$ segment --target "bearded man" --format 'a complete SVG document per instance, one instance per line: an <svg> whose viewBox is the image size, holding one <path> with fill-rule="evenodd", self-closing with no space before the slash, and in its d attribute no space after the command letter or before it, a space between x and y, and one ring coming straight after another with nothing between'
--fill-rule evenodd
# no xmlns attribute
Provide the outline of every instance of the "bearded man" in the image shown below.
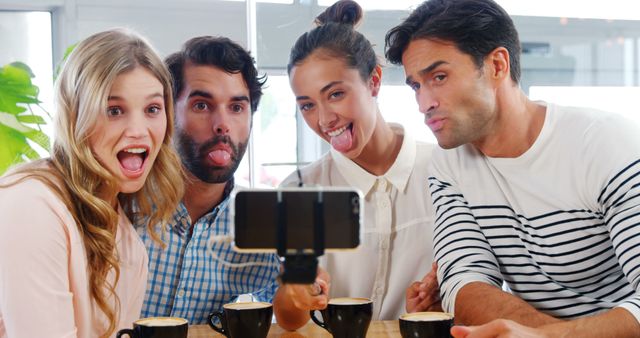
<svg viewBox="0 0 640 338"><path fill-rule="evenodd" d="M259 301L271 302L276 289L280 263L276 254L243 254L234 252L228 240L213 241L211 256L207 243L209 239L228 238L232 221L230 215L230 193L234 187L234 174L245 152L252 125L252 118L261 97L265 78L259 76L252 58L246 50L228 38L204 36L186 41L181 51L170 55L165 61L173 77L175 113L176 143L186 174L185 196L175 210L173 223L157 226L157 233L162 233L162 242L153 239L143 226L139 227L139 233L148 250L149 260L149 278L141 317L166 316L186 318L190 324L207 323L209 312L222 310L224 304L235 301L240 294L250 294ZM250 262L258 262L258 265L245 266Z"/></svg>

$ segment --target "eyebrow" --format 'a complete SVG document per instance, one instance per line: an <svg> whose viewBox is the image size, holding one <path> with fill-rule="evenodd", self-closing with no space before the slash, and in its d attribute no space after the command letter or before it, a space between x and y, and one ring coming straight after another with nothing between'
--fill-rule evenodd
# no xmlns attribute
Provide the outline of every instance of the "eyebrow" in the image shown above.
<svg viewBox="0 0 640 338"><path fill-rule="evenodd" d="M214 96L210 93L205 91L199 90L195 90L191 92L190 92L188 96L188 98L196 97L197 96L212 99L213 97Z"/></svg>
<svg viewBox="0 0 640 338"><path fill-rule="evenodd" d="M447 64L449 63L443 60L439 60L424 68L417 72L421 76L422 76L431 72L438 67L443 64ZM405 81L406 84L409 85L413 82L413 78L410 76L408 76Z"/></svg>
<svg viewBox="0 0 640 338"><path fill-rule="evenodd" d="M164 98L164 97L163 93L156 92L151 94L144 98L147 99L152 99L158 97ZM116 95L112 95L108 96L107 100L125 100L124 97Z"/></svg>
<svg viewBox="0 0 640 338"><path fill-rule="evenodd" d="M243 101L250 102L250 101L249 97L244 95L239 95L241 96L233 96L231 100L232 101Z"/></svg>
<svg viewBox="0 0 640 338"><path fill-rule="evenodd" d="M190 92L188 96L188 98L197 97L201 97L210 99L214 99L214 95L209 92L201 90L195 90L191 92ZM244 95L236 95L238 96L233 96L230 100L234 102L241 101L251 102L248 96Z"/></svg>
<svg viewBox="0 0 640 338"><path fill-rule="evenodd" d="M331 82L324 86L320 89L320 93L323 93L327 91L332 87L335 85L342 83L344 82L342 81L331 81ZM305 100L310 98L307 96L298 96L297 95L296 100Z"/></svg>

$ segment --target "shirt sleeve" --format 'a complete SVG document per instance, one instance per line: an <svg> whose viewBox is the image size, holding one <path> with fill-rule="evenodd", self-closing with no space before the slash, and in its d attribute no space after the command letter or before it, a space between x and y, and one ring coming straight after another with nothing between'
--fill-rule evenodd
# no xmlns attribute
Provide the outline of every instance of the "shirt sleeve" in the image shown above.
<svg viewBox="0 0 640 338"><path fill-rule="evenodd" d="M11 187L0 190L0 214L2 218L0 225L0 314L3 319L7 336L12 338L51 337L76 337L77 333L74 317L73 295L70 291L69 272L69 238L67 227L64 223L60 214L62 203L53 196L52 192L41 183L34 180L28 180Z"/></svg>
<svg viewBox="0 0 640 338"><path fill-rule="evenodd" d="M271 263L273 264L266 268L268 269L267 274L271 277L266 278L262 288L252 293L253 297L259 301L271 303L273 302L273 298L278 288L278 284L277 279L273 276L278 276L280 267L280 263L279 259L277 255L273 254L270 258Z"/></svg>
<svg viewBox="0 0 640 338"><path fill-rule="evenodd" d="M437 273L441 291L442 305L447 312L454 313L457 294L462 287L471 282L483 282L500 288L503 281L496 258L492 250L463 195L452 178L443 173L452 171L447 169L446 157L441 150L435 150L434 159L431 165L428 183L436 213L436 218L434 226L434 257L438 265Z"/></svg>
<svg viewBox="0 0 640 338"><path fill-rule="evenodd" d="M619 307L626 308L640 323L640 128L632 122L621 118L612 117L600 122L585 134L587 148L593 150L589 159L592 163L586 163L587 179L592 182L601 182L597 187L601 190L593 192L604 218L618 262L625 276L635 292L628 298L620 302Z"/></svg>

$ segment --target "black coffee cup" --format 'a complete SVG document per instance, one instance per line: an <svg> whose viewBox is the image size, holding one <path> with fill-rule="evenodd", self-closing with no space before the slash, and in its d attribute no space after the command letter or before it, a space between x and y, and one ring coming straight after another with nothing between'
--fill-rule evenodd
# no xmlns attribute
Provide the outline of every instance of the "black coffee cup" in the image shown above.
<svg viewBox="0 0 640 338"><path fill-rule="evenodd" d="M223 305L223 311L215 312L210 314L208 320L208 324L216 331L230 338L266 338L272 322L273 309L271 303L259 302L240 302L238 303L231 303ZM217 317L220 321L220 327L214 324L213 319Z"/></svg>
<svg viewBox="0 0 640 338"><path fill-rule="evenodd" d="M399 320L399 325L401 336L404 338L448 338L452 337L450 331L454 322L454 318L453 314L441 312L417 312L402 315Z"/></svg>
<svg viewBox="0 0 640 338"><path fill-rule="evenodd" d="M326 308L320 311L323 321L319 321L315 316L313 311L311 311L311 317L314 322L331 333L336 338L365 338L372 316L372 301L365 298L335 298L330 300Z"/></svg>
<svg viewBox="0 0 640 338"><path fill-rule="evenodd" d="M118 332L116 337L119 338L125 335L127 335L132 338L187 338L188 332L188 322L186 319L175 317L151 317L137 320L133 324L133 329L123 329Z"/></svg>

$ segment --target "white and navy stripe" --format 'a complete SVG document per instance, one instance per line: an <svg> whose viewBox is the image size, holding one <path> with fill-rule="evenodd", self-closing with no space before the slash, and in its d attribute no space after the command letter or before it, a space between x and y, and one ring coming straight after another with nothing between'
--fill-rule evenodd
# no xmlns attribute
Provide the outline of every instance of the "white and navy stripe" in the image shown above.
<svg viewBox="0 0 640 338"><path fill-rule="evenodd" d="M466 283L474 281L484 282L500 287L505 281L513 293L539 310L559 318L568 319L589 315L618 306L640 310L640 298L637 293L640 274L640 160L630 164L613 176L597 198L598 210L579 209L567 210L550 210L543 213L527 214L526 201L518 201L519 207L505 204L471 204L450 183L435 177L429 177L429 185L437 215L434 236L435 258L441 264L439 274L445 307L452 310L454 300L450 298Z"/></svg>

